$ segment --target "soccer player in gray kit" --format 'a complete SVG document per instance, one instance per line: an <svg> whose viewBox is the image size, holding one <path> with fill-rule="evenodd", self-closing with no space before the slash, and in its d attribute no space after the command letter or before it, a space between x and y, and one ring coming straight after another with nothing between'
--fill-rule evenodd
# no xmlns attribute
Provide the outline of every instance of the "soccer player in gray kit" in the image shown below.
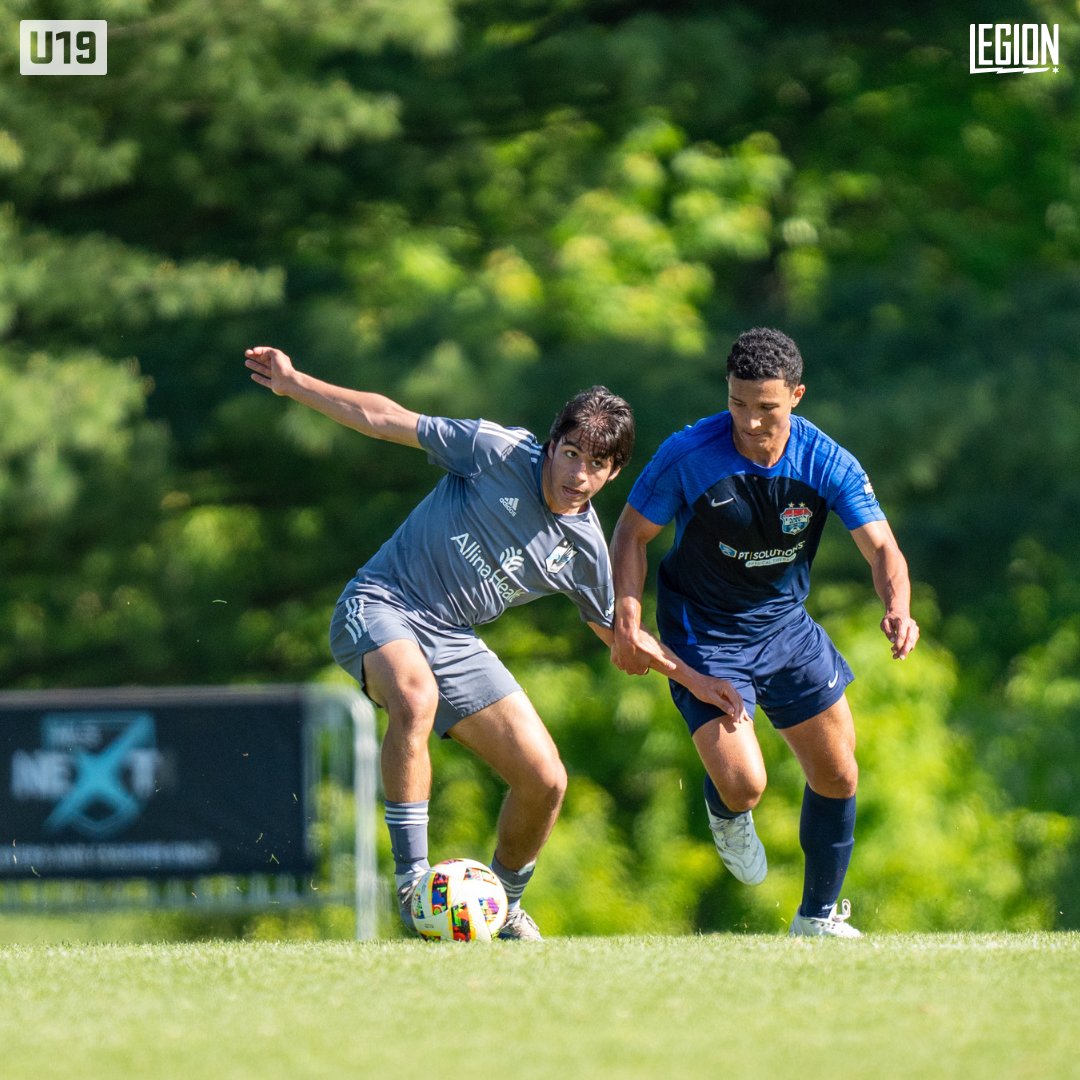
<svg viewBox="0 0 1080 1080"><path fill-rule="evenodd" d="M418 414L379 394L337 387L299 371L282 351L262 345L245 351L252 380L367 436L421 449L446 473L391 537L346 586L333 613L330 636L334 658L389 715L380 764L400 914L411 930L410 904L417 881L429 865L427 831L431 775L428 739L432 732L454 739L488 763L508 784L491 865L506 889L510 911L499 937L539 941L539 930L519 902L562 805L568 777L552 738L519 684L472 628L495 619L507 609L555 592L567 595L593 631L611 648L614 593L605 538L590 499L627 464L634 443L634 419L629 405L602 386L583 391L564 406L543 445L528 431L481 420L449 419ZM697 673L643 630L635 643L649 663L725 716L740 717L743 703L728 682Z"/></svg>

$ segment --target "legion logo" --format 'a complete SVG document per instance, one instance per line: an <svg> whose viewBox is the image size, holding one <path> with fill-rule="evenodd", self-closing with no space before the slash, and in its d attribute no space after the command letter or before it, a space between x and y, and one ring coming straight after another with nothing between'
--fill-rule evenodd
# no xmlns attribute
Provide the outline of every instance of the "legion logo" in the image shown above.
<svg viewBox="0 0 1080 1080"><path fill-rule="evenodd" d="M1035 74L1049 72L1058 73L1060 63L1059 24L1009 23L974 23L969 25L969 70L971 74Z"/></svg>

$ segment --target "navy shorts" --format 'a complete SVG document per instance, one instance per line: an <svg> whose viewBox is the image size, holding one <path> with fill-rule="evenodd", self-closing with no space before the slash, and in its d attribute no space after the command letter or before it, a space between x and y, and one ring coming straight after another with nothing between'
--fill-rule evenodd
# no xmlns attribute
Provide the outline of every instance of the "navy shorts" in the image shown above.
<svg viewBox="0 0 1080 1080"><path fill-rule="evenodd" d="M792 727L820 713L839 701L854 677L849 666L823 629L803 611L799 618L769 637L752 642L725 644L667 644L681 659L701 673L729 680L742 696L748 713L753 717L756 705L760 704L774 727L780 729ZM703 702L681 685L671 682L672 697L691 733L719 715L716 706Z"/></svg>
<svg viewBox="0 0 1080 1080"><path fill-rule="evenodd" d="M418 645L435 677L439 693L434 730L443 738L458 721L522 689L518 683L490 648L469 628L449 627L436 623L430 615L410 608L404 600L379 585L354 578L339 598L331 621L330 646L335 659L364 689L363 662L364 655L394 640L411 640Z"/></svg>

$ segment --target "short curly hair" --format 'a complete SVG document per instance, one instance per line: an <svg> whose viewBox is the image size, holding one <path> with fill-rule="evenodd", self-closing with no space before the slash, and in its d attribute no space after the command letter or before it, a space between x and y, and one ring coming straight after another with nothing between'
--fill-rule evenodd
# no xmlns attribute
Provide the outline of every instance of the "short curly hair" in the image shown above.
<svg viewBox="0 0 1080 1080"><path fill-rule="evenodd" d="M778 330L759 327L744 332L734 341L727 362L727 376L743 380L756 381L781 378L789 388L801 384L803 369L803 359L797 346L793 340Z"/></svg>
<svg viewBox="0 0 1080 1080"><path fill-rule="evenodd" d="M560 438L575 430L579 432L580 447L583 452L599 459L611 459L614 468L621 469L629 460L635 444L635 421L631 407L626 401L603 386L597 385L579 393L567 403L556 417L550 429L548 446L557 444Z"/></svg>

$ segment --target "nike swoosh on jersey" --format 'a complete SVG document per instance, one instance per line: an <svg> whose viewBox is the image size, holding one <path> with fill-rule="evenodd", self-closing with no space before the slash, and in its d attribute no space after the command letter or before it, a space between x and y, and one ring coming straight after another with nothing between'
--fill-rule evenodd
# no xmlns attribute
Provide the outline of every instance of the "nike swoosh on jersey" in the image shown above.
<svg viewBox="0 0 1080 1080"><path fill-rule="evenodd" d="M718 501L714 499L710 499L710 506L715 508L723 506L735 501L735 496L721 501Z"/></svg>

